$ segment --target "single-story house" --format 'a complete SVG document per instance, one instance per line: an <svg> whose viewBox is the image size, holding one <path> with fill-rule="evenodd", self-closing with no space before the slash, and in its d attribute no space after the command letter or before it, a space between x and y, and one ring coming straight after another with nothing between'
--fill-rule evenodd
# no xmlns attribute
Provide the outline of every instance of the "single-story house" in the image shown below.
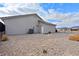
<svg viewBox="0 0 79 59"><path fill-rule="evenodd" d="M27 14L25 15L20 15L14 16L2 17L1 19L5 22L6 28L6 33L9 34L24 34L29 33L29 31L32 33L47 33L51 32L51 33L55 32L56 26L55 24L52 24L45 21L40 17L36 14Z"/></svg>
<svg viewBox="0 0 79 59"><path fill-rule="evenodd" d="M78 31L79 30L79 26L73 26L72 28L71 26L71 31Z"/></svg>

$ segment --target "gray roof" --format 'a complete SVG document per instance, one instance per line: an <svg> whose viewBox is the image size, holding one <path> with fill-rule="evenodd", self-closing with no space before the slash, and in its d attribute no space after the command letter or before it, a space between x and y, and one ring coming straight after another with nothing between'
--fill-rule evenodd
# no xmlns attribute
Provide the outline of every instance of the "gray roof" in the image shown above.
<svg viewBox="0 0 79 59"><path fill-rule="evenodd" d="M54 24L44 21L39 15L35 14L26 14L24 15L18 15L5 17L1 17L2 20L10 19L11 18L22 17L27 15L27 16L31 15L35 15L41 19L42 20L38 20L41 22L47 24L56 26L56 24Z"/></svg>

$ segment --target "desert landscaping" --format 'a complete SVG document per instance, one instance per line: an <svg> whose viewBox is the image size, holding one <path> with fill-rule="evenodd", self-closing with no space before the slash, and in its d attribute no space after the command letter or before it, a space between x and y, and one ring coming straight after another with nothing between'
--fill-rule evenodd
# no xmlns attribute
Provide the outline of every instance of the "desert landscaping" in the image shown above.
<svg viewBox="0 0 79 59"><path fill-rule="evenodd" d="M1 41L0 44L0 56L79 56L79 42L77 41L69 40L69 36L73 34L79 34L79 32L60 32L62 33L58 33L46 34L33 34L19 35L8 35L8 40L6 41Z"/></svg>

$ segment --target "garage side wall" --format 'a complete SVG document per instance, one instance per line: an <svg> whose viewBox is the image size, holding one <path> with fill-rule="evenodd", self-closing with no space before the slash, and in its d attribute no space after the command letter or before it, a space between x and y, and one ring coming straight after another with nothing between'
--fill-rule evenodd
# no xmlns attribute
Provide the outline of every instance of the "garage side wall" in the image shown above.
<svg viewBox="0 0 79 59"><path fill-rule="evenodd" d="M55 31L56 26L52 25L48 25L48 24L41 23L41 33L50 33L48 32L54 33Z"/></svg>
<svg viewBox="0 0 79 59"><path fill-rule="evenodd" d="M6 25L6 33L9 34L26 34L30 28L34 28L34 32L37 33L36 26L38 23L39 22L37 22L39 18L35 15L29 15L31 16L26 15L28 16L17 17L5 19L4 21Z"/></svg>

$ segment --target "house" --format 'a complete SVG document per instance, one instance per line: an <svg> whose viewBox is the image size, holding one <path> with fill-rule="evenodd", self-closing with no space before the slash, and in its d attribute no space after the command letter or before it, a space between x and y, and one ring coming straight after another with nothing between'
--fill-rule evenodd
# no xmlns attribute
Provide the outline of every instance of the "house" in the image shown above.
<svg viewBox="0 0 79 59"><path fill-rule="evenodd" d="M71 26L71 31L78 31L79 30L79 26L73 26L72 28Z"/></svg>
<svg viewBox="0 0 79 59"><path fill-rule="evenodd" d="M14 16L4 17L0 18L5 22L6 28L6 33L9 34L21 34L34 33L47 33L51 32L51 33L55 32L56 25L54 24L49 23L45 21L40 17L36 14L27 14L25 15L20 15Z"/></svg>
<svg viewBox="0 0 79 59"><path fill-rule="evenodd" d="M70 32L71 31L69 27L64 27L60 28L57 28L58 32Z"/></svg>

